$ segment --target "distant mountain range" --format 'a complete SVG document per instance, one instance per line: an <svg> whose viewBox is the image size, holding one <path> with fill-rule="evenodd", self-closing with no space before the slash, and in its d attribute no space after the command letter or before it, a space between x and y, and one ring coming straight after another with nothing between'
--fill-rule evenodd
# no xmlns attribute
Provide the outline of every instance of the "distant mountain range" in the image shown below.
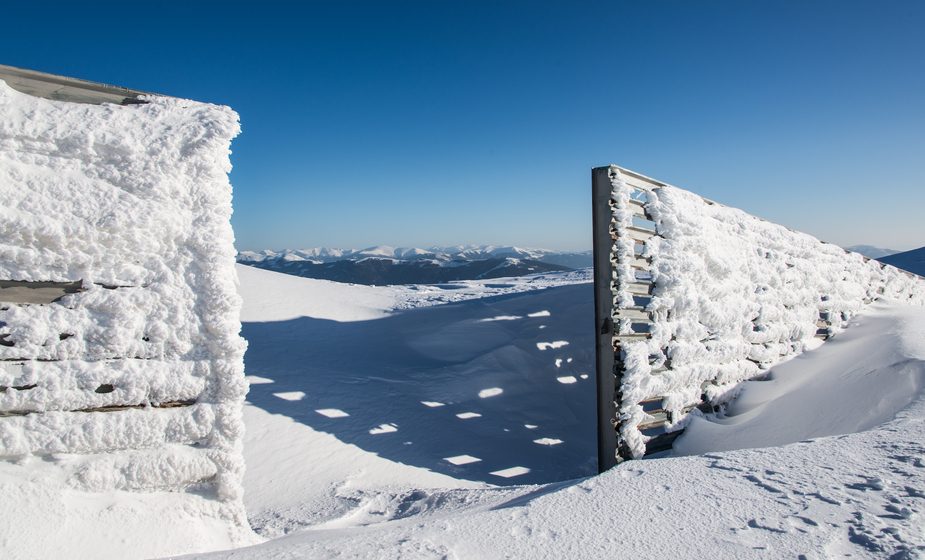
<svg viewBox="0 0 925 560"><path fill-rule="evenodd" d="M403 247L376 246L360 250L317 248L303 250L263 251L259 252L243 251L238 253L237 262L255 267L298 276L348 283L372 285L429 284L453 281L510 277L588 267L593 266L593 251L569 252L507 246L461 245L457 246L436 246L426 249ZM894 250L865 245L855 245L846 249L925 277L925 248L901 253Z"/></svg>
<svg viewBox="0 0 925 560"><path fill-rule="evenodd" d="M593 251L567 252L513 247L463 245L459 246L436 246L428 249L380 246L359 250L320 248L301 250L267 251L256 252L242 251L236 256L239 263L298 276L342 282L372 285L428 284L460 280L486 279L515 276L588 267L593 265Z"/></svg>
<svg viewBox="0 0 925 560"><path fill-rule="evenodd" d="M856 246L845 247L846 250L859 253L869 258L876 259L899 253L899 251L881 248L868 245L854 245Z"/></svg>

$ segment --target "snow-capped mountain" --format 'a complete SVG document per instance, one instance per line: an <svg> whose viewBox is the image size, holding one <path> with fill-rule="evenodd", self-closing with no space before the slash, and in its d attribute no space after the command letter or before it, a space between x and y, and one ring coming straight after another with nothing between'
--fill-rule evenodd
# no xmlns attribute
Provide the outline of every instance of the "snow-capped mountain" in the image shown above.
<svg viewBox="0 0 925 560"><path fill-rule="evenodd" d="M899 253L899 251L867 245L854 245L856 246L845 247L845 249L854 252L860 253L860 254L869 258L876 259Z"/></svg>
<svg viewBox="0 0 925 560"><path fill-rule="evenodd" d="M240 251L237 258L238 262L248 264L270 260L295 261L308 261L316 263L326 263L347 260L357 261L366 258L383 258L403 260L429 259L439 261L460 261L499 258L515 258L550 262L566 257L578 260L585 259L586 264L578 264L571 268L579 268L592 265L592 251L568 252L510 246L476 245L436 246L426 249L411 247L395 247L380 245L359 250L349 249L316 248L300 250L264 251Z"/></svg>
<svg viewBox="0 0 925 560"><path fill-rule="evenodd" d="M358 250L315 248L302 250L264 251L257 252L243 251L238 254L237 262L260 268L305 277L368 285L405 284L429 284L449 281L509 277L587 267L592 266L592 251L578 252L566 252L508 246L476 245L438 246L427 248L376 246Z"/></svg>

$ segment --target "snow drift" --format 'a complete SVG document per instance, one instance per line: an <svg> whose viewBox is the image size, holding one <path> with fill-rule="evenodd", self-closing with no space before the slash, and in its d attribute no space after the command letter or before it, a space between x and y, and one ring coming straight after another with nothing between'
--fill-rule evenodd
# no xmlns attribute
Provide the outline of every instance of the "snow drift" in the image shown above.
<svg viewBox="0 0 925 560"><path fill-rule="evenodd" d="M0 82L0 281L79 283L79 288L49 304L0 303L0 464L26 464L31 457L52 458L59 470L48 478L65 478L69 487L79 491L178 490L193 486L217 502L218 515L246 528L241 493L243 466L241 407L247 388L243 373L244 340L239 336L241 298L236 294L235 253L231 225L230 142L239 132L238 115L229 108L154 95L135 105L94 105L53 101L22 94Z"/></svg>

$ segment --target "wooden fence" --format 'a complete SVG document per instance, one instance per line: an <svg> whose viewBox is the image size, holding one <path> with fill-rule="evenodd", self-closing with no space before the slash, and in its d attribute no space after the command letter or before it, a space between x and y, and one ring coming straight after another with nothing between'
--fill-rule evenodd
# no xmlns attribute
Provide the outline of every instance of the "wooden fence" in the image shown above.
<svg viewBox="0 0 925 560"><path fill-rule="evenodd" d="M922 304L923 279L727 207L618 166L592 169L596 343L597 366L599 467L601 472L625 460L668 450L683 429L685 416L695 409L713 413L734 394L733 388L743 380L763 376L768 368L782 356L801 352L809 337L825 339L845 325L859 307L884 294ZM681 236L675 231L665 238L666 225L685 218L671 214L686 205L721 225L734 222L741 236L752 230L761 234L742 242L743 252L760 254L742 262L739 271L753 271L768 262L777 264L767 274L773 290L786 294L788 281L810 278L797 296L782 298L788 303L773 311L784 318L768 319L755 311L742 319L744 330L758 334L739 340L737 356L716 352L715 328L701 324L696 311L672 305L672 274L678 274L678 266L659 256L658 248L678 248ZM703 331L697 336L679 334L678 321L685 321ZM814 256L826 264L830 278L815 279ZM774 328L785 334L763 336ZM690 358L692 347L704 358ZM786 240L782 244L767 240L776 236ZM751 301L752 307L774 305Z"/></svg>

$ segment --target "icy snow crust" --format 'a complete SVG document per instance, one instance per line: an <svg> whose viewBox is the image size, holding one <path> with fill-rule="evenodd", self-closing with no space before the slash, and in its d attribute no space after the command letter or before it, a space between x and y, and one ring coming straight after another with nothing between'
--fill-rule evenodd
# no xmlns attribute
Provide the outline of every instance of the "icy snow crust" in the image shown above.
<svg viewBox="0 0 925 560"><path fill-rule="evenodd" d="M241 299L236 292L235 253L231 225L230 142L240 131L237 114L228 108L174 98L150 97L145 105L78 104L45 100L16 92L0 81L0 280L80 282L85 290L45 305L0 304L0 331L13 346L0 346L0 459L28 462L30 457L75 453L62 475L74 490L101 492L116 489L179 489L198 483L215 484L221 515L246 528L241 497L243 424L240 410L247 387L243 373L244 340L239 336ZM103 412L79 411L134 404L142 408ZM191 407L155 408L162 403L192 403Z"/></svg>
<svg viewBox="0 0 925 560"><path fill-rule="evenodd" d="M879 298L915 305L925 305L925 280L808 236L760 219L739 210L712 203L692 193L669 186L644 191L646 213L654 221L657 235L646 240L640 256L651 259L648 273L655 284L653 296L645 308L654 317L649 339L622 342L624 370L621 388L620 435L635 458L644 454L646 437L636 428L647 416L639 401L663 395L663 409L676 412L674 430L684 426L681 409L699 402L703 393L714 406L731 400L739 383L757 376L781 358L803 352L813 342L819 318L829 321L829 335L839 331L865 304ZM634 220L629 200L640 195L640 190L628 184L618 170L612 180L615 277L614 308L635 306L628 284L637 280L637 271L630 266L638 245L627 233ZM620 319L617 336L634 332L630 319ZM668 367L655 375L653 368Z"/></svg>

